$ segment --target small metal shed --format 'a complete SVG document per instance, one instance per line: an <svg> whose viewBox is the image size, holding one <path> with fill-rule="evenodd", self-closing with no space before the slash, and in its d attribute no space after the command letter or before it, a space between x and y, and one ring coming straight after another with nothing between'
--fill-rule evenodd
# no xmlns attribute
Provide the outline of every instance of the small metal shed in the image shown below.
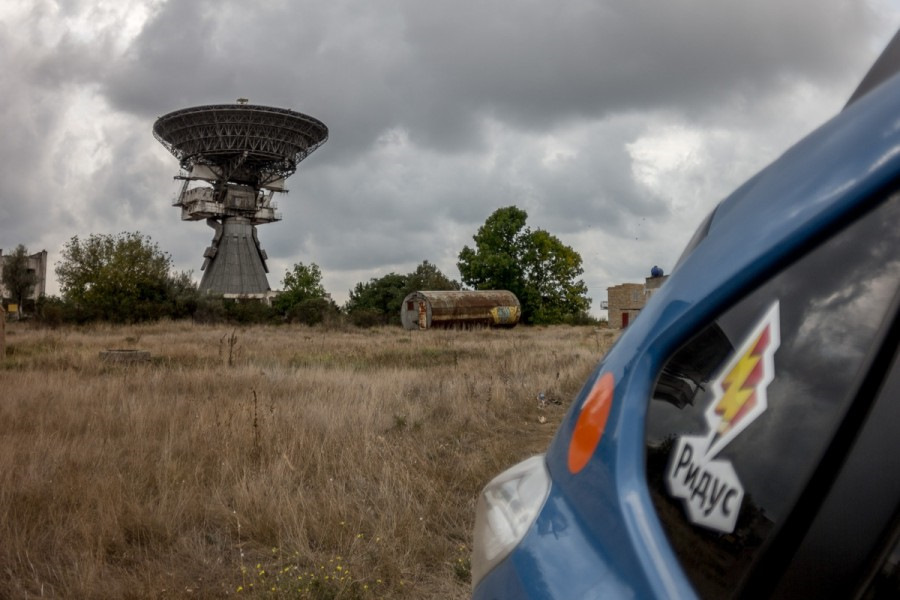
<svg viewBox="0 0 900 600"><path fill-rule="evenodd" d="M505 290L493 290L475 291L416 291L406 296L401 307L401 321L404 327L409 330L439 327L492 326L503 327L514 327L519 321L521 310L519 301L513 293Z"/></svg>

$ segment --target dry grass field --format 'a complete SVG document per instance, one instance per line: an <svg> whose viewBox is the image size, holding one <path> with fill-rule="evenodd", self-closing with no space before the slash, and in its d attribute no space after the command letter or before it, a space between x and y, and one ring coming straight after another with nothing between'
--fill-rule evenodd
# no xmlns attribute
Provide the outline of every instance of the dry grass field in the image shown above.
<svg viewBox="0 0 900 600"><path fill-rule="evenodd" d="M613 340L613 332L586 327L518 328L510 330L408 332L398 328L339 330L287 326L230 328L172 322L130 327L100 326L53 330L8 323L6 355L0 363L0 598L218 598L224 596L307 598L461 598L469 595L469 558L475 498L486 481L512 463L544 450L584 380ZM101 350L135 348L151 352L150 362L127 364L100 361Z"/></svg>

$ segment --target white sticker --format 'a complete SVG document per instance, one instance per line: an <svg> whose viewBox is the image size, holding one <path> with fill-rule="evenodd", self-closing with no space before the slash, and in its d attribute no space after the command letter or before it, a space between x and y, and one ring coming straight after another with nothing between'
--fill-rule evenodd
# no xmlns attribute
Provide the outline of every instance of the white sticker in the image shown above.
<svg viewBox="0 0 900 600"><path fill-rule="evenodd" d="M707 434L698 436L680 436L671 454L666 476L666 484L671 495L683 500L690 522L724 533L731 533L734 529L745 492L730 460L715 460L716 455L767 408L767 387L774 377L774 354L780 344L779 304L776 300L711 383L715 397L704 413L709 430Z"/></svg>

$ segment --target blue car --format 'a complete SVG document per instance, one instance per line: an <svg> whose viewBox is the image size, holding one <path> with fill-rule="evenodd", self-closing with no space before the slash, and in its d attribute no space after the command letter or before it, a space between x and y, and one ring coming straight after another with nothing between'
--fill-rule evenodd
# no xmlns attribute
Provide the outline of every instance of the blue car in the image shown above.
<svg viewBox="0 0 900 600"><path fill-rule="evenodd" d="M670 275L589 378L545 454L528 459L491 480L478 499L472 561L474 599L704 598L896 598L900 597L900 129L900 76L893 76L900 54L899 33L841 112L721 202L699 228Z"/></svg>

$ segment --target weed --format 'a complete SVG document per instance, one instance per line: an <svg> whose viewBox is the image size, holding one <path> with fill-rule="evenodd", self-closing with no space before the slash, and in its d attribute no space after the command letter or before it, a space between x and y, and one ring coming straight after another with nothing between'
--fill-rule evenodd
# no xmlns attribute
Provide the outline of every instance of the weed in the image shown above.
<svg viewBox="0 0 900 600"><path fill-rule="evenodd" d="M219 355L222 359L224 349L227 345L227 364L229 367L233 366L236 351L237 339L234 329L230 334L224 334L219 343Z"/></svg>
<svg viewBox="0 0 900 600"><path fill-rule="evenodd" d="M392 429L398 431L402 431L406 429L408 425L407 416L405 415L395 414L393 418L393 424Z"/></svg>
<svg viewBox="0 0 900 600"><path fill-rule="evenodd" d="M460 556L456 560L453 565L453 571L455 576L463 583L471 583L471 570L470 553L465 545L460 545L458 548L460 552Z"/></svg>

